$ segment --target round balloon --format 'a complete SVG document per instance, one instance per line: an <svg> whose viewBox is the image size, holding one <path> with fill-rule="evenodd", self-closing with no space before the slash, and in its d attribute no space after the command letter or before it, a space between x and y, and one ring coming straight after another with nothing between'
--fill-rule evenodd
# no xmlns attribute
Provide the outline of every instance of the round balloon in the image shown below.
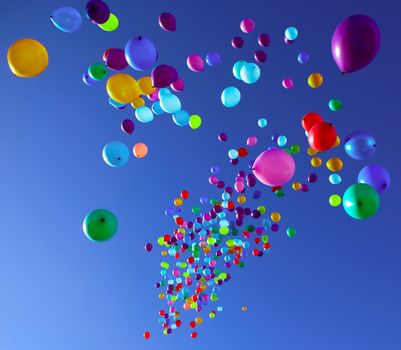
<svg viewBox="0 0 401 350"><path fill-rule="evenodd" d="M218 64L220 63L222 59L221 55L217 52L209 52L206 56L206 62L209 66L213 66Z"/></svg>
<svg viewBox="0 0 401 350"><path fill-rule="evenodd" d="M323 119L318 113L312 112L307 112L302 118L302 126L304 129L304 130L309 132L310 129L316 124L323 121Z"/></svg>
<svg viewBox="0 0 401 350"><path fill-rule="evenodd" d="M204 63L203 59L200 55L192 54L187 57L187 65L189 69L195 72L200 72L204 70Z"/></svg>
<svg viewBox="0 0 401 350"><path fill-rule="evenodd" d="M255 27L255 24L253 20L249 18L246 18L241 21L240 26L241 31L245 33L249 33L253 31Z"/></svg>
<svg viewBox="0 0 401 350"><path fill-rule="evenodd" d="M345 138L344 147L347 154L352 158L360 160L367 158L374 154L376 150L376 141L374 137L369 133L362 131L354 131Z"/></svg>
<svg viewBox="0 0 401 350"><path fill-rule="evenodd" d="M198 129L201 125L202 124L202 120L200 116L195 114L193 115L191 115L189 121L189 126L194 130Z"/></svg>
<svg viewBox="0 0 401 350"><path fill-rule="evenodd" d="M237 36L233 38L231 42L232 47L237 48L235 49L239 49L244 45L244 41L241 37Z"/></svg>
<svg viewBox="0 0 401 350"><path fill-rule="evenodd" d="M137 82L134 78L127 74L123 73L119 73L111 76L108 80L106 85L106 89L109 96L114 100L120 103L125 104L130 103L139 97L140 93L139 88Z"/></svg>
<svg viewBox="0 0 401 350"><path fill-rule="evenodd" d="M178 77L178 73L176 69L174 67L166 65L159 65L153 69L151 73L152 85L157 88L165 88L177 81Z"/></svg>
<svg viewBox="0 0 401 350"><path fill-rule="evenodd" d="M156 48L152 42L148 38L141 36L132 39L127 43L125 49L125 53L126 59L129 65L134 69L140 71L148 70L154 66L157 60L158 56Z"/></svg>
<svg viewBox="0 0 401 350"><path fill-rule="evenodd" d="M271 39L269 35L265 33L261 33L258 37L258 44L262 47L266 47L270 45Z"/></svg>
<svg viewBox="0 0 401 350"><path fill-rule="evenodd" d="M106 63L107 67L113 70L119 71L125 69L128 65L128 64L125 57L125 53L123 49L113 49L111 50L110 50L106 57Z"/></svg>
<svg viewBox="0 0 401 350"><path fill-rule="evenodd" d="M90 0L86 5L86 12L87 16L93 23L98 24L102 24L106 22L109 18L110 16L110 10L107 4L104 2L100 0Z"/></svg>
<svg viewBox="0 0 401 350"><path fill-rule="evenodd" d="M252 63L247 63L243 65L241 69L240 74L242 81L243 81L248 84L252 84L256 83L259 79L261 74L260 69L256 64Z"/></svg>
<svg viewBox="0 0 401 350"><path fill-rule="evenodd" d="M241 80L242 80L240 73L242 68L247 62L242 60L238 60L240 61L235 62L232 69L233 74L236 79Z"/></svg>
<svg viewBox="0 0 401 350"><path fill-rule="evenodd" d="M235 106L239 103L241 98L241 94L239 90L235 87L228 87L223 90L223 91L221 95L221 100L223 105L226 107L230 108Z"/></svg>
<svg viewBox="0 0 401 350"><path fill-rule="evenodd" d="M328 104L330 110L333 111L339 111L343 106L341 101L337 99L331 99Z"/></svg>
<svg viewBox="0 0 401 350"><path fill-rule="evenodd" d="M321 152L327 151L328 149L332 148L336 141L337 135L335 127L331 123L323 122L319 122L310 129L308 133L308 141L310 146L315 150Z"/></svg>
<svg viewBox="0 0 401 350"><path fill-rule="evenodd" d="M129 135L133 133L135 129L135 125L133 121L130 119L124 119L121 124L121 128L123 131L124 132Z"/></svg>
<svg viewBox="0 0 401 350"><path fill-rule="evenodd" d="M300 64L304 64L308 62L310 57L308 53L304 51L300 53L299 53L297 57L297 59Z"/></svg>
<svg viewBox="0 0 401 350"><path fill-rule="evenodd" d="M190 118L190 117L189 113L183 110L178 110L180 111L175 112L172 116L174 123L179 126L184 126L188 125Z"/></svg>
<svg viewBox="0 0 401 350"><path fill-rule="evenodd" d="M138 120L143 123L148 123L153 121L154 117L152 110L149 107L145 106L140 106L142 107L138 107L135 112L135 115Z"/></svg>
<svg viewBox="0 0 401 350"><path fill-rule="evenodd" d="M111 142L105 145L102 152L103 158L106 164L112 167L119 167L123 166L128 162L129 158L129 150L126 145L120 142L116 141L115 142Z"/></svg>
<svg viewBox="0 0 401 350"><path fill-rule="evenodd" d="M266 61L267 60L267 56L265 52L261 50L256 50L254 53L254 57L257 62L262 63Z"/></svg>
<svg viewBox="0 0 401 350"><path fill-rule="evenodd" d="M308 85L312 88L316 88L320 87L323 83L323 76L319 73L312 73L314 74L310 74L308 78Z"/></svg>
<svg viewBox="0 0 401 350"><path fill-rule="evenodd" d="M106 66L102 63L96 63L91 65L90 65L88 69L88 73L91 78L96 81L100 81L104 79L106 76L107 75L107 71Z"/></svg>
<svg viewBox="0 0 401 350"><path fill-rule="evenodd" d="M367 184L361 183L356 183L358 184L351 185L345 192L343 196L343 205L344 209L348 215L355 219L365 219L370 217L376 213L379 207L380 201L379 196L377 192L374 188Z"/></svg>
<svg viewBox="0 0 401 350"><path fill-rule="evenodd" d="M110 13L110 15L108 19L105 23L99 24L98 25L101 29L107 32L111 32L116 30L117 29L119 25L119 21L116 15L112 13Z"/></svg>
<svg viewBox="0 0 401 350"><path fill-rule="evenodd" d="M70 7L60 7L53 12L50 18L53 24L61 31L68 33L72 33L76 31L81 27L82 23L82 17L80 13L74 8Z"/></svg>
<svg viewBox="0 0 401 350"><path fill-rule="evenodd" d="M380 194L388 190L390 183L390 175L386 169L382 165L372 164L368 165L361 169L358 175L358 182L361 183L367 184L371 186Z"/></svg>
<svg viewBox="0 0 401 350"><path fill-rule="evenodd" d="M174 32L176 29L176 19L173 14L166 12L164 12L160 14L158 20L160 27L164 30L170 32Z"/></svg>
<svg viewBox="0 0 401 350"><path fill-rule="evenodd" d="M178 79L174 82L170 84L170 86L173 90L177 92L181 92L184 91L184 85L185 87L184 81L180 78L176 78Z"/></svg>
<svg viewBox="0 0 401 350"><path fill-rule="evenodd" d="M118 227L118 222L116 216L112 212L105 209L97 209L87 214L83 222L83 230L87 238L95 242L104 242L110 240L114 236L117 231Z"/></svg>
<svg viewBox="0 0 401 350"><path fill-rule="evenodd" d="M137 158L143 158L147 155L148 151L148 148L146 144L142 143L138 143L134 145L133 150L134 156Z"/></svg>

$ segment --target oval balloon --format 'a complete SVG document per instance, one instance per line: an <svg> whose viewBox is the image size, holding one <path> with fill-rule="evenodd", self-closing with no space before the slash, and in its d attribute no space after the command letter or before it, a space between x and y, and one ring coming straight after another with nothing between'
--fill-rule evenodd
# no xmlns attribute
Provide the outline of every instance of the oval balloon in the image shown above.
<svg viewBox="0 0 401 350"><path fill-rule="evenodd" d="M184 91L184 81L180 78L179 77L176 81L171 84L171 88L175 91L177 92L181 92Z"/></svg>
<svg viewBox="0 0 401 350"><path fill-rule="evenodd" d="M358 184L351 185L345 192L343 196L343 205L344 209L348 215L355 219L365 219L370 217L376 213L379 207L380 201L379 196L377 192L374 188L367 184L361 183L356 183Z"/></svg>
<svg viewBox="0 0 401 350"><path fill-rule="evenodd" d="M178 110L180 111L175 112L172 116L174 123L179 126L184 126L188 125L190 118L190 117L189 113L183 110Z"/></svg>
<svg viewBox="0 0 401 350"><path fill-rule="evenodd" d="M124 69L128 66L128 62L127 62L125 57L125 53L123 49L111 49L113 50L109 51L106 57L106 63L107 67L113 70L119 71Z"/></svg>
<svg viewBox="0 0 401 350"><path fill-rule="evenodd" d="M55 10L52 14L50 18L53 24L61 31L67 33L72 33L78 30L82 25L82 16L75 8L66 6L67 7L61 7Z"/></svg>
<svg viewBox="0 0 401 350"><path fill-rule="evenodd" d="M129 151L126 145L120 142L116 141L115 142L111 142L105 145L102 152L103 158L106 164L112 167L119 167L123 166L128 162L129 158Z"/></svg>
<svg viewBox="0 0 401 350"><path fill-rule="evenodd" d="M258 44L262 47L266 47L270 45L271 39L269 35L265 33L261 33L258 37Z"/></svg>
<svg viewBox="0 0 401 350"><path fill-rule="evenodd" d="M108 80L106 85L106 89L109 96L114 100L120 103L125 104L131 103L134 100L139 97L140 93L139 88L135 79L129 75L124 73L118 73L111 76Z"/></svg>
<svg viewBox="0 0 401 350"><path fill-rule="evenodd" d="M241 69L240 74L242 81L243 81L248 84L252 84L256 83L259 79L261 74L260 69L257 64L251 63L247 63L243 65Z"/></svg>
<svg viewBox="0 0 401 350"><path fill-rule="evenodd" d="M160 27L164 30L170 32L174 32L176 29L176 19L173 14L166 12L164 12L160 14L158 20Z"/></svg>
<svg viewBox="0 0 401 350"><path fill-rule="evenodd" d="M236 79L241 80L242 80L240 73L242 68L247 62L242 60L238 60L240 61L235 62L232 69L233 74Z"/></svg>
<svg viewBox="0 0 401 350"><path fill-rule="evenodd" d="M110 10L107 4L104 2L100 0L90 0L86 5L86 12L87 16L93 23L98 24L102 24L106 22L109 18L110 16Z"/></svg>
<svg viewBox="0 0 401 350"><path fill-rule="evenodd" d="M308 133L308 141L310 146L315 150L321 152L327 151L328 149L332 148L336 141L337 135L335 127L331 123L323 122L319 122L310 129Z"/></svg>
<svg viewBox="0 0 401 350"><path fill-rule="evenodd" d="M323 119L318 113L312 112L307 112L302 118L302 126L304 129L305 130L309 132L310 129L316 124L323 121Z"/></svg>
<svg viewBox="0 0 401 350"><path fill-rule="evenodd" d="M96 63L91 65L90 65L88 69L88 73L91 78L96 81L100 81L104 79L106 76L107 75L107 71L106 66L102 63Z"/></svg>
<svg viewBox="0 0 401 350"><path fill-rule="evenodd" d="M138 81L138 85L142 95L149 95L153 93L156 89L153 85L151 77L147 76L143 76L145 77L141 77Z"/></svg>
<svg viewBox="0 0 401 350"><path fill-rule="evenodd" d="M187 56L187 64L188 68L194 72L200 72L204 70L204 63L203 59L200 55L194 54Z"/></svg>
<svg viewBox="0 0 401 350"><path fill-rule="evenodd" d="M118 227L118 222L116 216L111 212L105 209L97 209L87 214L83 222L83 230L87 238L95 242L104 242L110 240L114 236L117 231Z"/></svg>
<svg viewBox="0 0 401 350"><path fill-rule="evenodd" d="M375 153L376 149L376 141L374 137L369 133L362 131L354 131L345 138L344 147L347 154L352 158L360 160L365 159L369 157Z"/></svg>
<svg viewBox="0 0 401 350"><path fill-rule="evenodd" d="M110 15L108 19L105 23L97 25L103 30L107 32L111 32L116 30L117 29L119 25L119 21L116 15L112 13L110 13Z"/></svg>
<svg viewBox="0 0 401 350"><path fill-rule="evenodd" d="M147 38L140 36L132 39L126 44L125 51L126 59L129 65L134 69L140 71L148 70L154 66L158 58L157 50L153 43Z"/></svg>
<svg viewBox="0 0 401 350"><path fill-rule="evenodd" d="M386 169L382 165L372 164L366 166L362 168L358 175L358 182L367 184L371 186L380 194L388 190L390 186L390 175Z"/></svg>
<svg viewBox="0 0 401 350"><path fill-rule="evenodd" d="M142 107L138 107L135 112L135 115L138 120L143 123L148 123L153 121L154 117L152 110L149 107L145 106L140 106Z"/></svg>
<svg viewBox="0 0 401 350"><path fill-rule="evenodd" d="M241 98L241 94L239 90L235 87L228 87L223 90L223 91L221 95L221 100L224 106L230 108L235 106L240 102Z"/></svg>
<svg viewBox="0 0 401 350"><path fill-rule="evenodd" d="M164 95L160 95L160 105L163 110L167 113L173 114L176 113L181 110L181 103L178 97L172 94L168 94Z"/></svg>
<svg viewBox="0 0 401 350"><path fill-rule="evenodd" d="M143 158L147 155L148 151L148 148L146 144L142 143L138 143L134 145L133 150L134 156L137 158Z"/></svg>
<svg viewBox="0 0 401 350"><path fill-rule="evenodd" d="M135 129L135 125L133 121L130 119L124 119L121 124L121 128L123 131L124 132L129 135L133 133Z"/></svg>
<svg viewBox="0 0 401 350"><path fill-rule="evenodd" d="M178 74L177 70L173 67L168 65L159 65L152 70L151 75L152 83L154 87L159 88L165 88L172 84L173 83L178 79Z"/></svg>

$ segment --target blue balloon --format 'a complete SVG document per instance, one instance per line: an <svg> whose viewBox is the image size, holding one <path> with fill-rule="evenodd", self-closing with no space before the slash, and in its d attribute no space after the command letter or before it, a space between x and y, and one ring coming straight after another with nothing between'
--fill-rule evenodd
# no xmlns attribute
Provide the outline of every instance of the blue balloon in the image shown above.
<svg viewBox="0 0 401 350"><path fill-rule="evenodd" d="M163 88L159 89L158 95L159 99L163 96L171 94L171 91L167 88Z"/></svg>
<svg viewBox="0 0 401 350"><path fill-rule="evenodd" d="M163 114L164 112L160 105L160 103L161 102L157 101L152 104L151 108L154 114L159 115Z"/></svg>
<svg viewBox="0 0 401 350"><path fill-rule="evenodd" d="M297 39L298 35L298 31L297 28L293 27L288 27L285 32L285 38L289 40L293 40Z"/></svg>
<svg viewBox="0 0 401 350"><path fill-rule="evenodd" d="M342 179L340 175L335 173L329 176L329 182L334 185L337 185L341 183L342 181Z"/></svg>
<svg viewBox="0 0 401 350"><path fill-rule="evenodd" d="M298 61L300 64L304 64L308 62L310 57L308 53L306 52L303 52L299 53L297 57Z"/></svg>
<svg viewBox="0 0 401 350"><path fill-rule="evenodd" d="M88 72L84 72L82 76L82 79L85 84L89 86L92 86L96 84L98 82L96 81L89 76Z"/></svg>
<svg viewBox="0 0 401 350"><path fill-rule="evenodd" d="M82 17L80 13L74 8L70 7L61 7L53 12L50 18L54 25L61 31L67 33L72 33L78 30L82 25Z"/></svg>
<svg viewBox="0 0 401 350"><path fill-rule="evenodd" d="M375 164L365 166L359 173L358 176L358 182L361 183L367 184L371 186L380 194L386 191L390 186L390 175L386 169L383 166Z"/></svg>
<svg viewBox="0 0 401 350"><path fill-rule="evenodd" d="M241 98L241 94L239 90L235 87L228 87L223 90L223 91L221 95L221 100L224 106L230 108L235 106L240 102Z"/></svg>
<svg viewBox="0 0 401 350"><path fill-rule="evenodd" d="M183 110L179 110L179 111L174 113L172 117L175 124L179 126L184 126L188 125L190 117L189 113Z"/></svg>
<svg viewBox="0 0 401 350"><path fill-rule="evenodd" d="M149 107L145 106L140 106L142 107L137 108L135 112L135 115L137 119L141 122L146 123L152 122L154 118L153 112L152 111Z"/></svg>
<svg viewBox="0 0 401 350"><path fill-rule="evenodd" d="M123 166L128 162L129 158L129 151L126 145L120 142L116 141L115 142L111 142L105 145L102 152L103 158L106 164L112 167L119 167Z"/></svg>
<svg viewBox="0 0 401 350"><path fill-rule="evenodd" d="M152 42L147 38L140 36L129 40L125 47L125 53L126 59L129 65L134 69L140 71L148 70L154 66L158 58L158 54L156 48Z"/></svg>
<svg viewBox="0 0 401 350"><path fill-rule="evenodd" d="M213 66L219 64L221 62L222 58L220 54L216 52L211 52L206 55L206 62L209 66Z"/></svg>
<svg viewBox="0 0 401 350"><path fill-rule="evenodd" d="M281 135L277 138L277 142L278 146L282 147L286 145L287 141L287 137L285 135Z"/></svg>
<svg viewBox="0 0 401 350"><path fill-rule="evenodd" d="M123 104L113 100L112 98L109 98L109 104L117 109L119 109L120 110L125 108L126 106L126 104Z"/></svg>
<svg viewBox="0 0 401 350"><path fill-rule="evenodd" d="M376 150L376 141L373 136L369 133L362 131L354 131L346 137L344 145L345 150L348 155L352 158L360 160L368 157L374 154Z"/></svg>
<svg viewBox="0 0 401 350"><path fill-rule="evenodd" d="M160 105L163 110L167 113L173 114L181 110L181 103L178 97L172 94L166 94L168 95L164 95L160 96Z"/></svg>
<svg viewBox="0 0 401 350"><path fill-rule="evenodd" d="M236 62L235 63L233 66L232 71L235 78L239 80L242 80L240 73L242 68L247 62L242 60L240 60Z"/></svg>
<svg viewBox="0 0 401 350"><path fill-rule="evenodd" d="M241 69L240 74L242 81L243 81L248 84L252 84L256 83L259 79L261 74L260 68L254 63L246 63Z"/></svg>

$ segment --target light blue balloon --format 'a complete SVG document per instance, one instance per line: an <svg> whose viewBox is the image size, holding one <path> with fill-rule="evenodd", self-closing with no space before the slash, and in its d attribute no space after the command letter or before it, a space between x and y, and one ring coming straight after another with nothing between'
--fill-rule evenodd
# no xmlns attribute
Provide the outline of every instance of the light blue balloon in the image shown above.
<svg viewBox="0 0 401 350"><path fill-rule="evenodd" d="M234 159L238 158L238 154L239 155L237 150L233 149L231 149L230 151L229 149L228 155L230 159Z"/></svg>
<svg viewBox="0 0 401 350"><path fill-rule="evenodd" d="M342 179L340 175L335 173L329 176L329 182L334 185L337 185L341 183L342 181Z"/></svg>
<svg viewBox="0 0 401 350"><path fill-rule="evenodd" d="M163 88L159 89L158 95L159 99L163 96L171 94L171 91L167 88Z"/></svg>
<svg viewBox="0 0 401 350"><path fill-rule="evenodd" d="M164 112L160 105L160 103L161 102L157 101L152 104L151 108L154 114L159 115L163 114Z"/></svg>
<svg viewBox="0 0 401 350"><path fill-rule="evenodd" d="M289 40L293 40L297 39L298 35L298 31L297 28L293 27L288 27L285 31L285 37Z"/></svg>
<svg viewBox="0 0 401 350"><path fill-rule="evenodd" d="M260 68L254 63L247 63L241 68L240 75L242 81L248 84L252 84L256 83L259 79L261 74Z"/></svg>
<svg viewBox="0 0 401 350"><path fill-rule="evenodd" d="M142 107L137 108L135 112L135 115L137 119L141 122L146 123L152 122L154 118L153 112L152 111L149 107L145 106L140 106Z"/></svg>
<svg viewBox="0 0 401 350"><path fill-rule="evenodd" d="M172 117L175 124L179 126L184 126L188 125L190 117L189 113L183 110L177 111L179 112L174 113Z"/></svg>
<svg viewBox="0 0 401 350"><path fill-rule="evenodd" d="M117 109L122 109L127 106L125 105L127 104L123 104L116 101L111 98L109 98L109 104Z"/></svg>
<svg viewBox="0 0 401 350"><path fill-rule="evenodd" d="M170 93L170 94L160 96L160 105L163 110L167 113L173 114L181 110L181 103L178 97Z"/></svg>
<svg viewBox="0 0 401 350"><path fill-rule="evenodd" d="M123 166L128 162L130 153L128 147L123 143L116 141L108 143L104 146L102 154L104 160L106 164L112 167L119 167Z"/></svg>
<svg viewBox="0 0 401 350"><path fill-rule="evenodd" d="M72 33L76 31L81 27L82 23L82 17L80 13L74 8L70 7L61 7L53 12L50 18L53 24L61 31L67 33Z"/></svg>
<svg viewBox="0 0 401 350"><path fill-rule="evenodd" d="M239 90L235 87L228 87L223 90L223 91L221 95L221 100L224 106L230 108L235 106L240 102L241 98L241 94Z"/></svg>
<svg viewBox="0 0 401 350"><path fill-rule="evenodd" d="M261 128L265 128L267 125L267 120L264 118L260 118L258 121L258 126Z"/></svg>
<svg viewBox="0 0 401 350"><path fill-rule="evenodd" d="M242 68L247 62L243 60L238 60L240 61L235 62L232 69L233 74L236 79L241 80L242 80L240 73Z"/></svg>
<svg viewBox="0 0 401 350"><path fill-rule="evenodd" d="M285 146L287 143L287 137L284 135L280 135L277 139L277 144L281 147Z"/></svg>

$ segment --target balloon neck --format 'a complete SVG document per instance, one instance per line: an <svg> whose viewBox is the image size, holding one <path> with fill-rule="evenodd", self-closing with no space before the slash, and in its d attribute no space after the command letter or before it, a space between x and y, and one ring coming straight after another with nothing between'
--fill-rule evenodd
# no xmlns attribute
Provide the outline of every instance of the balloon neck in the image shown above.
<svg viewBox="0 0 401 350"><path fill-rule="evenodd" d="M347 73L343 71L341 73L342 77L343 76Z"/></svg>

